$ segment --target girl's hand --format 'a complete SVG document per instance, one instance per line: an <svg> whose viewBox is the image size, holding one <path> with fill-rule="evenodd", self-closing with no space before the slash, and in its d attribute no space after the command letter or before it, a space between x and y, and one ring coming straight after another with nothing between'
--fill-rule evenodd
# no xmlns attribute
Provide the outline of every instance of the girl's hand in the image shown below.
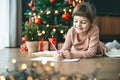
<svg viewBox="0 0 120 80"><path fill-rule="evenodd" d="M72 55L69 50L66 50L62 51L62 54L64 57L69 59L72 58Z"/></svg>
<svg viewBox="0 0 120 80"><path fill-rule="evenodd" d="M60 55L59 53L57 59L59 61L63 60L64 57L63 56L61 52L60 51Z"/></svg>

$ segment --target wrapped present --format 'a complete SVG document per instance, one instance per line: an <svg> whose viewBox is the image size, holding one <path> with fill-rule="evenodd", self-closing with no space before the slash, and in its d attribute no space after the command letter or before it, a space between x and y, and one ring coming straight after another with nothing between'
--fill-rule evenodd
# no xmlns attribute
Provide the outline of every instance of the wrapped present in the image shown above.
<svg viewBox="0 0 120 80"><path fill-rule="evenodd" d="M64 43L58 43L58 49L59 51L62 47Z"/></svg>
<svg viewBox="0 0 120 80"><path fill-rule="evenodd" d="M57 40L56 42L56 38L49 38L56 47ZM52 50L50 51L55 50L50 42L49 43L49 50Z"/></svg>
<svg viewBox="0 0 120 80"><path fill-rule="evenodd" d="M27 51L28 50L25 43L23 43L20 47L20 51Z"/></svg>
<svg viewBox="0 0 120 80"><path fill-rule="evenodd" d="M44 40L45 39L41 39L39 42L39 44L38 51L49 50L49 42Z"/></svg>

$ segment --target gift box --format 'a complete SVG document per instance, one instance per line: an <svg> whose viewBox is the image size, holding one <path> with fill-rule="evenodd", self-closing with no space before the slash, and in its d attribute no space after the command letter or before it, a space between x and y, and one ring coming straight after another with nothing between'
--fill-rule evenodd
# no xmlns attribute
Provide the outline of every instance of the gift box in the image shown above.
<svg viewBox="0 0 120 80"><path fill-rule="evenodd" d="M27 51L28 50L25 43L24 42L21 46L20 44L20 51Z"/></svg>
<svg viewBox="0 0 120 80"><path fill-rule="evenodd" d="M39 41L38 51L49 50L49 42L48 41L44 41L44 39L40 40L42 41Z"/></svg>
<svg viewBox="0 0 120 80"><path fill-rule="evenodd" d="M58 49L59 51L62 47L64 43L58 43Z"/></svg>
<svg viewBox="0 0 120 80"><path fill-rule="evenodd" d="M57 47L56 44L57 43L56 38L49 38L53 44ZM49 49L50 51L55 50L51 43L49 41Z"/></svg>
<svg viewBox="0 0 120 80"><path fill-rule="evenodd" d="M49 50L51 51L55 50L51 44L49 44ZM55 44L54 44L55 46L57 45Z"/></svg>

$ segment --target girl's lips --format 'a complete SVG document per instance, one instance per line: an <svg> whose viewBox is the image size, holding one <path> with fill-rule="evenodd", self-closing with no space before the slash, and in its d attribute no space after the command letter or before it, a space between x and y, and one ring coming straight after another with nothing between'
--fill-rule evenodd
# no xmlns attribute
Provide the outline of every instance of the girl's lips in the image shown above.
<svg viewBox="0 0 120 80"><path fill-rule="evenodd" d="M74 27L77 29L82 30L84 28L80 27Z"/></svg>
<svg viewBox="0 0 120 80"><path fill-rule="evenodd" d="M82 29L84 28L79 28L75 27L78 29Z"/></svg>

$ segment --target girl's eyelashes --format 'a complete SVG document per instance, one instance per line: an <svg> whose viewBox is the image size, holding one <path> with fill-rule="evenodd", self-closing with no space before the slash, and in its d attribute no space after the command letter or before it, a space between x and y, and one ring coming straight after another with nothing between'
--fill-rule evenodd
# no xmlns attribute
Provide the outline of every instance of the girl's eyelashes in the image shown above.
<svg viewBox="0 0 120 80"><path fill-rule="evenodd" d="M88 22L86 21L81 21L81 24L86 24Z"/></svg>
<svg viewBox="0 0 120 80"><path fill-rule="evenodd" d="M74 21L76 23L79 21Z"/></svg>
<svg viewBox="0 0 120 80"><path fill-rule="evenodd" d="M86 24L88 22L86 21L80 21L81 24ZM77 23L79 21L76 20L73 22Z"/></svg>

